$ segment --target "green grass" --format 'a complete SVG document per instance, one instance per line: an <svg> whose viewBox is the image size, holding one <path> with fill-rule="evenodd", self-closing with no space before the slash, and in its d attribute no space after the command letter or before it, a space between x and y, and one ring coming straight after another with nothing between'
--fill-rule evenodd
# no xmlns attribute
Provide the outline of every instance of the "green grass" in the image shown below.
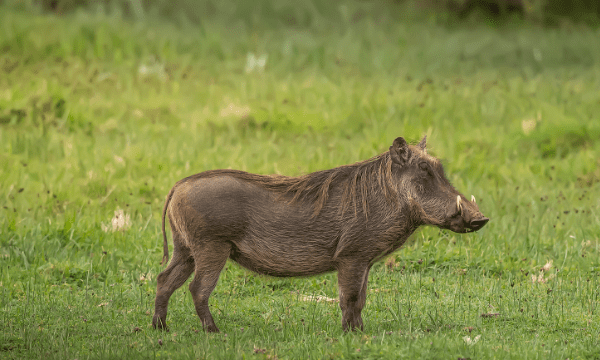
<svg viewBox="0 0 600 360"><path fill-rule="evenodd" d="M434 358L599 359L600 231L600 52L597 29L581 27L541 28L522 23L497 26L486 24L451 25L434 15L410 16L406 7L376 1L297 5L290 1L262 1L251 9L225 2L208 6L212 13L198 22L164 20L151 14L136 23L115 13L92 10L58 16L0 6L0 359L149 358ZM386 150L397 135L416 141L425 133L433 153L445 160L449 180L466 195L474 194L490 223L478 233L462 235L425 227L394 255L395 265L376 264L371 273L363 333L343 334L338 304L302 300L302 295L338 296L336 274L307 278L276 279L256 275L228 262L210 303L221 334L203 334L186 285L176 292L169 303L169 333L153 331L150 325L161 253L160 216L165 195L176 181L190 174L216 168L234 168L258 173L296 175L362 160ZM104 231L119 208L130 217L130 228L116 232ZM264 69L245 72L249 53L268 56ZM531 281L551 259L553 268L543 274L546 282ZM479 341L469 346L464 338L480 336Z"/></svg>

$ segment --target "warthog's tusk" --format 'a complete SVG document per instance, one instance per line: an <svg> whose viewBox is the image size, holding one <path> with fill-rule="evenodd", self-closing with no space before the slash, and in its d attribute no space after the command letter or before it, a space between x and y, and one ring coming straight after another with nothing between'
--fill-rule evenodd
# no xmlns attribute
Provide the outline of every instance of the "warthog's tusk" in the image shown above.
<svg viewBox="0 0 600 360"><path fill-rule="evenodd" d="M476 203L476 200L474 196L472 194L471 198L471 202Z"/></svg>
<svg viewBox="0 0 600 360"><path fill-rule="evenodd" d="M460 195L457 195L456 203L457 207L457 210L462 214L461 202L461 198Z"/></svg>

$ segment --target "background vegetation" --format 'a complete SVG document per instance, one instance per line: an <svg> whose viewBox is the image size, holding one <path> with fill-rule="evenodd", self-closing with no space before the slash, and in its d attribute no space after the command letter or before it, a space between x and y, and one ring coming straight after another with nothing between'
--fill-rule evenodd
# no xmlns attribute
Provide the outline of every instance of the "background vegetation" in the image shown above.
<svg viewBox="0 0 600 360"><path fill-rule="evenodd" d="M391 4L393 13L399 9L393 5L402 5L418 12L434 12L438 14L445 13L461 19L471 16L475 13L475 17L486 17L496 21L512 17L526 19L531 22L555 25L573 21L597 25L600 18L600 4L595 0L392 0L383 0L378 3L388 8ZM240 5L227 2L223 4L217 1L205 0L180 0L175 7L171 1L165 0L27 0L0 0L10 6L25 8L29 10L51 12L62 14L71 12L77 9L109 8L131 18L142 19L147 13L158 14L164 18L170 18L185 17L189 20L196 23L202 22L206 15L214 15L217 9L234 9ZM270 1L259 1L252 7L261 8L270 12L268 17L272 17L280 5ZM344 2L334 1L326 5L316 5L322 15L332 16L326 9L335 10L336 6ZM290 7L288 3L284 2L282 8L287 8L285 16L289 19L299 15L297 6ZM402 18L401 12L395 12L393 16ZM309 5L308 9L315 7Z"/></svg>
<svg viewBox="0 0 600 360"><path fill-rule="evenodd" d="M32 2L5 1L0 12L0 357L9 359L156 358L582 358L599 359L600 187L600 50L598 29L569 20L551 28L517 16L500 22L487 17L464 21L444 12L424 10L413 4L384 2L200 1L169 7L163 2L86 3L63 12ZM160 214L165 196L177 179L208 169L229 167L258 173L296 175L361 160L386 150L397 135L416 141L425 133L433 153L446 160L448 177L461 192L475 195L483 212L492 219L482 231L465 236L426 227L385 263L376 264L371 274L363 333L342 334L335 274L301 279L276 279L254 275L229 262L210 301L221 334L204 335L185 285L171 297L168 334L151 330L156 275L161 271Z"/></svg>

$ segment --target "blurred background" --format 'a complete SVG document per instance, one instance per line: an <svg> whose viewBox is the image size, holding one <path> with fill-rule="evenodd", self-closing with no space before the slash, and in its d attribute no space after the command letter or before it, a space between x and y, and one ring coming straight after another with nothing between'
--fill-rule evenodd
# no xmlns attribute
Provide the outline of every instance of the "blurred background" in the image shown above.
<svg viewBox="0 0 600 360"><path fill-rule="evenodd" d="M260 1L253 4L244 5L240 2L196 1L190 0L180 1L175 4L165 0L150 1L134 0L43 0L35 1L3 0L3 3L11 7L18 7L29 11L61 13L65 13L80 9L95 10L99 7L120 13L127 17L142 20L147 13L175 20L185 19L198 24L207 16L222 14L222 10L227 9L230 16L247 19L248 11L257 11L292 25L303 19L306 25L316 15L336 18L335 7L345 2L335 1L320 5L299 6L304 10L299 11L293 2L281 1L276 2ZM445 17L456 16L459 20L472 16L472 12L480 12L482 17L491 17L499 20L512 15L545 24L558 24L570 21L582 21L591 24L597 23L600 10L598 2L591 0L397 0L380 2L379 7L403 5L410 7L415 11L445 13Z"/></svg>

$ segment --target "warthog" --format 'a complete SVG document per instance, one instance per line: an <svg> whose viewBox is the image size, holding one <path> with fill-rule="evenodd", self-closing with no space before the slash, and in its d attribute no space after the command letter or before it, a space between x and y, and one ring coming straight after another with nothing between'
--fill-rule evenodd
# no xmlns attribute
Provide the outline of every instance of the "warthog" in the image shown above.
<svg viewBox="0 0 600 360"><path fill-rule="evenodd" d="M461 233L479 230L489 221L479 210L474 198L469 201L450 184L438 159L427 154L425 137L417 146L410 145L400 136L386 152L365 161L295 177L257 175L235 170L211 170L187 177L177 182L168 195L163 209L162 226L164 245L163 263L168 261L168 247L165 229L165 216L169 218L174 244L173 257L168 266L158 277L153 322L154 328L166 328L166 317L169 298L188 278L194 270L195 276L189 287L197 313L206 332L219 332L208 307L209 297L228 258L257 273L280 277L315 275L337 270L343 330L363 329L361 313L365 303L369 270L374 262L399 248L420 225L431 225Z"/></svg>

